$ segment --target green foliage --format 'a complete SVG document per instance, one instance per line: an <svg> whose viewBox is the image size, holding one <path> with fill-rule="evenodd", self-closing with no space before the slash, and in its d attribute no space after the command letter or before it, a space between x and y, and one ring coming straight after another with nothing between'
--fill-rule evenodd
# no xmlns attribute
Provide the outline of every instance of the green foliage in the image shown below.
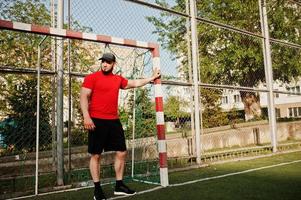
<svg viewBox="0 0 301 200"><path fill-rule="evenodd" d="M226 112L222 112L222 110L220 106L220 102L219 100L221 95L221 91L219 90L203 88L202 90L201 88L201 98L203 106L202 118L203 126L204 128L208 128L225 125L229 123Z"/></svg>
<svg viewBox="0 0 301 200"><path fill-rule="evenodd" d="M133 99L134 95L132 94L129 100L127 105L128 107L127 109L123 108L119 110L120 114L120 119L125 129L125 133L127 138L132 138L133 124L133 106L135 106L135 138L139 138L153 136L155 135L156 125L156 118L154 109L154 105L151 102L151 100L149 96L149 90L144 88L137 88L135 92L136 92L136 96L135 105Z"/></svg>
<svg viewBox="0 0 301 200"><path fill-rule="evenodd" d="M132 137L132 125L131 127L132 120L131 116L129 112L131 111L127 111L124 107L120 107L118 112L119 114L119 118L124 130L126 138L128 139ZM132 114L132 111L131 113Z"/></svg>
<svg viewBox="0 0 301 200"><path fill-rule="evenodd" d="M181 109L183 107L187 107L188 105L188 103L184 101L179 99L179 97L175 96L169 96L166 101L164 105L164 113L167 119L169 119L173 121L177 120L180 118L190 117L190 113L183 112Z"/></svg>
<svg viewBox="0 0 301 200"><path fill-rule="evenodd" d="M232 108L228 113L228 117L230 126L233 128L235 128L235 125L240 122L239 114L238 110L236 108ZM243 119L242 117L241 119Z"/></svg>
<svg viewBox="0 0 301 200"><path fill-rule="evenodd" d="M197 29L199 45L199 59L201 76L200 80L204 83L217 84L236 85L248 87L255 87L260 83L265 83L264 58L262 50L262 38L248 36L224 29L205 23L197 22ZM197 16L243 29L257 34L261 34L261 30L258 1L248 1L232 0L228 1L212 0L206 0L202 1L195 1L197 5ZM301 28L301 7L296 5L293 1L270 1L268 5L269 13L268 17L270 32L272 37L292 42L297 44L301 44L300 36ZM186 20L163 11L160 17L150 17L146 18L157 28L155 32L159 37L159 41L163 46L174 54L181 58L182 66L182 72L188 72L188 66L187 47L185 39L187 36L186 28L187 24ZM301 75L301 65L300 61L301 53L300 49L271 43L274 80L280 80L284 82L288 82ZM169 7L175 10L179 10L179 6L185 4L185 0L176 0L174 6L168 6L167 0L156 0L156 3L164 7Z"/></svg>
<svg viewBox="0 0 301 200"><path fill-rule="evenodd" d="M277 122L288 122L297 121L301 121L301 118L299 117L300 118L296 117L288 117L290 118L286 117L282 117L284 118L277 118Z"/></svg>
<svg viewBox="0 0 301 200"><path fill-rule="evenodd" d="M183 108L188 108L189 104L182 99L176 96L169 96L165 102L164 107L165 122L166 121L173 121L175 124L175 128L179 128L179 129L182 133L183 136L187 136L187 131L191 129L190 125L191 121L191 113L185 112L184 113Z"/></svg>
<svg viewBox="0 0 301 200"><path fill-rule="evenodd" d="M8 98L8 102L10 107L11 112L7 120L11 122L5 124L1 131L4 139L4 143L8 146L13 146L17 150L24 150L33 151L36 144L36 119L37 115L36 111L37 107L37 91L36 87L37 83L35 79L28 79L24 81L20 81L17 87L13 90ZM41 94L40 99L40 120L39 124L40 132L39 131L40 137L39 143L41 149L45 149L51 141L51 129L49 115L50 117L50 112L49 99L43 94Z"/></svg>
<svg viewBox="0 0 301 200"><path fill-rule="evenodd" d="M72 130L72 133L70 142L71 144L76 146L87 145L88 143L88 134L86 130L82 129L79 128L79 129Z"/></svg>
<svg viewBox="0 0 301 200"><path fill-rule="evenodd" d="M31 68L35 69L37 64L38 45L44 36L35 34L25 33L3 30L1 30L0 35L0 66L6 66L16 68ZM4 0L0 2L0 18L19 22L49 26L51 22L50 12L48 6L49 1L41 0ZM77 40L71 40L71 54L70 58L72 70L75 72L85 72L89 71L89 66L95 63L95 52L90 51L90 47L85 42ZM79 99L78 95L81 87L81 80L77 79L71 79L72 83L72 87L71 91L73 107L77 124L74 127L75 130L83 130L82 118L79 103ZM44 69L53 70L51 60L51 41L49 36L41 46L41 68ZM12 94L10 89L18 81L18 77L14 74L8 74L0 78L3 78L3 85L0 79L0 96L8 96ZM53 80L41 82L41 89L51 97L55 97L56 88L52 85L56 83ZM93 29L83 26L78 22L72 19L71 23L73 30L80 31L89 32ZM1 100L0 109L4 115L8 114L11 108L7 107L8 101L6 98ZM67 63L67 44L65 41L64 46L64 63ZM80 131L75 131L74 136L85 141L84 134L79 134ZM66 96L69 94L66 86L63 94ZM64 24L64 28L68 27ZM26 80L28 77L24 77Z"/></svg>
<svg viewBox="0 0 301 200"><path fill-rule="evenodd" d="M0 53L0 66L18 67L27 68L36 68L37 60L37 50L38 44L42 37L37 35L4 30L0 30L0 40L1 44ZM27 23L31 23L47 25L50 24L50 16L45 5L37 0L30 0L24 1L18 0L8 1L4 0L0 5L0 17L3 19ZM1 77L1 86L0 95L5 97L11 95L11 89L15 83L19 81L19 77L14 74L8 74ZM7 107L7 99L3 99L0 108L3 113L9 113L9 107ZM42 86L43 89L45 86Z"/></svg>
<svg viewBox="0 0 301 200"><path fill-rule="evenodd" d="M32 24L30 23L45 25L50 25L50 16L45 4L48 2L44 0L13 0L11 1L5 1L7 2L1 4L0 6L1 12L1 18L19 22L27 23Z"/></svg>
<svg viewBox="0 0 301 200"><path fill-rule="evenodd" d="M156 123L155 118L156 120L155 114L154 107L151 102L149 95L149 90L142 88L136 90L136 118L136 123L135 127L137 128L135 130L137 138L142 137L153 136L155 135Z"/></svg>
<svg viewBox="0 0 301 200"><path fill-rule="evenodd" d="M35 66L37 58L37 49L39 41L42 39L42 35L37 35L3 30L0 33L1 48L0 49L0 65L14 66L31 67ZM0 7L1 11L0 18L20 22L32 24L49 25L50 23L50 17L49 12L44 4L37 0L29 0L25 1L21 0L14 0L13 2L7 3L5 7Z"/></svg>

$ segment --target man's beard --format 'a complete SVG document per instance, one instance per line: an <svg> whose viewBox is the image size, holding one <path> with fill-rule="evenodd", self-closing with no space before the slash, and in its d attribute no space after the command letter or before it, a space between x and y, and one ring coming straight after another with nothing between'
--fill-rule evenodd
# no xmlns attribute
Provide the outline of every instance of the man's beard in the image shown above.
<svg viewBox="0 0 301 200"><path fill-rule="evenodd" d="M112 73L113 69L113 68L108 71L104 71L101 67L101 69L104 75L107 75Z"/></svg>

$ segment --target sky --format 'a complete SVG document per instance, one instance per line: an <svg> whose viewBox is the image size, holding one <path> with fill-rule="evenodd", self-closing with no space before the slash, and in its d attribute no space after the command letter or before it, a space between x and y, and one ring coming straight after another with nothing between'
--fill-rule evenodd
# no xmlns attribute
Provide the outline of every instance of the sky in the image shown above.
<svg viewBox="0 0 301 200"><path fill-rule="evenodd" d="M87 26L93 29L93 33L106 35L148 42L153 42L158 43L158 35L152 32L155 31L155 27L151 23L146 20L146 16L159 16L160 12L156 10L134 3L121 0L71 0L71 15L75 20L79 21L81 25ZM170 54L170 52L160 47L161 60L161 66L162 74L165 74L177 76L176 65L177 67L177 62L173 60L174 56ZM67 8L67 1L65 1L65 18L66 20L68 15ZM174 4L174 1L169 0L170 5ZM151 3L154 3L154 0L147 0Z"/></svg>

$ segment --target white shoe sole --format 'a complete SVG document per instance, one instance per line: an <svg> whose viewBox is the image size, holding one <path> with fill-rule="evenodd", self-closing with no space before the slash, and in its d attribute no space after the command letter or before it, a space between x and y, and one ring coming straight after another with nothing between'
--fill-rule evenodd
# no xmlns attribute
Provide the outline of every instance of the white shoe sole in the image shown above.
<svg viewBox="0 0 301 200"><path fill-rule="evenodd" d="M136 192L132 194L130 194L123 192L118 192L114 191L114 195L118 195L131 196L136 194Z"/></svg>
<svg viewBox="0 0 301 200"><path fill-rule="evenodd" d="M96 197L94 195L93 200L96 200Z"/></svg>

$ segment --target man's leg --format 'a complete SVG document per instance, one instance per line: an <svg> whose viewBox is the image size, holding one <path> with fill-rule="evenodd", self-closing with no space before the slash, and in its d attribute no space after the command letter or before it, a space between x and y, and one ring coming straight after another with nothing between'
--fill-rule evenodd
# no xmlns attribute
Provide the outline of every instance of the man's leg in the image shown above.
<svg viewBox="0 0 301 200"><path fill-rule="evenodd" d="M117 151L115 157L115 161L114 165L116 177L116 181L124 179L123 178L123 176L125 164L125 160L127 153L126 151Z"/></svg>
<svg viewBox="0 0 301 200"><path fill-rule="evenodd" d="M99 154L92 154L90 160L90 171L94 184L95 188L94 189L94 200L103 199L105 199L105 197L101 188L100 183L100 165L101 155Z"/></svg>
<svg viewBox="0 0 301 200"><path fill-rule="evenodd" d="M116 184L114 194L117 195L132 195L136 193L136 192L130 189L125 185L124 184L122 180L123 180L124 169L125 165L125 161L127 153L126 151L117 151L115 157L115 162L114 164L116 176Z"/></svg>
<svg viewBox="0 0 301 200"><path fill-rule="evenodd" d="M92 154L90 160L90 172L94 183L95 182L99 182L100 180L100 154Z"/></svg>

